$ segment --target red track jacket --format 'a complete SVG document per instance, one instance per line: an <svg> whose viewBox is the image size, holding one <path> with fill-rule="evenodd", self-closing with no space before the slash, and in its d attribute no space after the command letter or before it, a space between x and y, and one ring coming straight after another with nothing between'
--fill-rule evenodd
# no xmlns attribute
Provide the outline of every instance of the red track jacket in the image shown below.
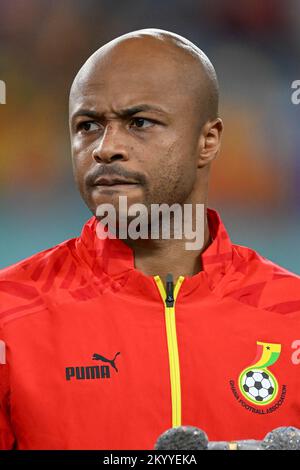
<svg viewBox="0 0 300 470"><path fill-rule="evenodd" d="M122 240L99 240L96 234L96 220L93 216L84 226L81 236L67 241L3 270L0 276L0 449L153 449L157 436L172 426L193 425L203 429L211 440L262 439L270 430L283 425L300 426L300 277L276 265L249 248L232 244L218 213L208 208L208 220L213 242L202 254L203 271L192 277L180 277L174 287L169 281L166 293L159 277L146 276L134 267L133 253Z"/></svg>

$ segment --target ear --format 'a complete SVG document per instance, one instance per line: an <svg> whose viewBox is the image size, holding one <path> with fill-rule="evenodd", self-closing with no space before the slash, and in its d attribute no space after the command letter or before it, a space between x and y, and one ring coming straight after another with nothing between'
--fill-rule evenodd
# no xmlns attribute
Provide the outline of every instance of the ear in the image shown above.
<svg viewBox="0 0 300 470"><path fill-rule="evenodd" d="M220 150L221 142L221 137L223 129L223 121L219 118L214 119L216 120L206 122L202 128L200 138L199 136L198 168L204 167L210 163L216 158Z"/></svg>

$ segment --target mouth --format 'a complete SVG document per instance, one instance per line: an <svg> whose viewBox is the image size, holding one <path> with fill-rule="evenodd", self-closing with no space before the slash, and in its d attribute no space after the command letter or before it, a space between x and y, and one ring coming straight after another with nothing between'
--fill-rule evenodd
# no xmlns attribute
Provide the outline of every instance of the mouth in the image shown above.
<svg viewBox="0 0 300 470"><path fill-rule="evenodd" d="M98 178L94 183L93 186L98 188L101 189L112 189L116 190L129 189L127 188L138 186L138 183L134 181L130 180L126 180L118 178L108 178L100 177L102 178Z"/></svg>
<svg viewBox="0 0 300 470"><path fill-rule="evenodd" d="M125 192L135 188L139 186L136 184L114 184L112 185L100 185L94 186L94 190L95 189L102 192L100 193L106 193L110 195L114 192Z"/></svg>

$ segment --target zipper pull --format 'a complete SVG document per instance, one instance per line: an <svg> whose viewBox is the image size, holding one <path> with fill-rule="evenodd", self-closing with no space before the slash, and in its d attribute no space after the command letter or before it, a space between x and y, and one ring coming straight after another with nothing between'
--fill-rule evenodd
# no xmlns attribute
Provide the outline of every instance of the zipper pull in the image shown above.
<svg viewBox="0 0 300 470"><path fill-rule="evenodd" d="M174 305L174 292L173 275L171 274L167 274L166 281L166 296L167 294L166 301L166 306L169 307L173 307Z"/></svg>

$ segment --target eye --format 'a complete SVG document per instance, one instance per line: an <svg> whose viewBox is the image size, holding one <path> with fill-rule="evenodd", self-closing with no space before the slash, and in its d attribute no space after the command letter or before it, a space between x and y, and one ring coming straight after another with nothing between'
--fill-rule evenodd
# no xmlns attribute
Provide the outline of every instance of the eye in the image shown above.
<svg viewBox="0 0 300 470"><path fill-rule="evenodd" d="M138 117L133 119L132 119L131 123L133 127L141 128L145 128L152 127L154 124L155 123L151 120L140 117Z"/></svg>
<svg viewBox="0 0 300 470"><path fill-rule="evenodd" d="M84 121L80 123L79 123L77 127L78 132L79 131L83 131L85 133L94 131L99 129L99 124L98 124L94 121Z"/></svg>

